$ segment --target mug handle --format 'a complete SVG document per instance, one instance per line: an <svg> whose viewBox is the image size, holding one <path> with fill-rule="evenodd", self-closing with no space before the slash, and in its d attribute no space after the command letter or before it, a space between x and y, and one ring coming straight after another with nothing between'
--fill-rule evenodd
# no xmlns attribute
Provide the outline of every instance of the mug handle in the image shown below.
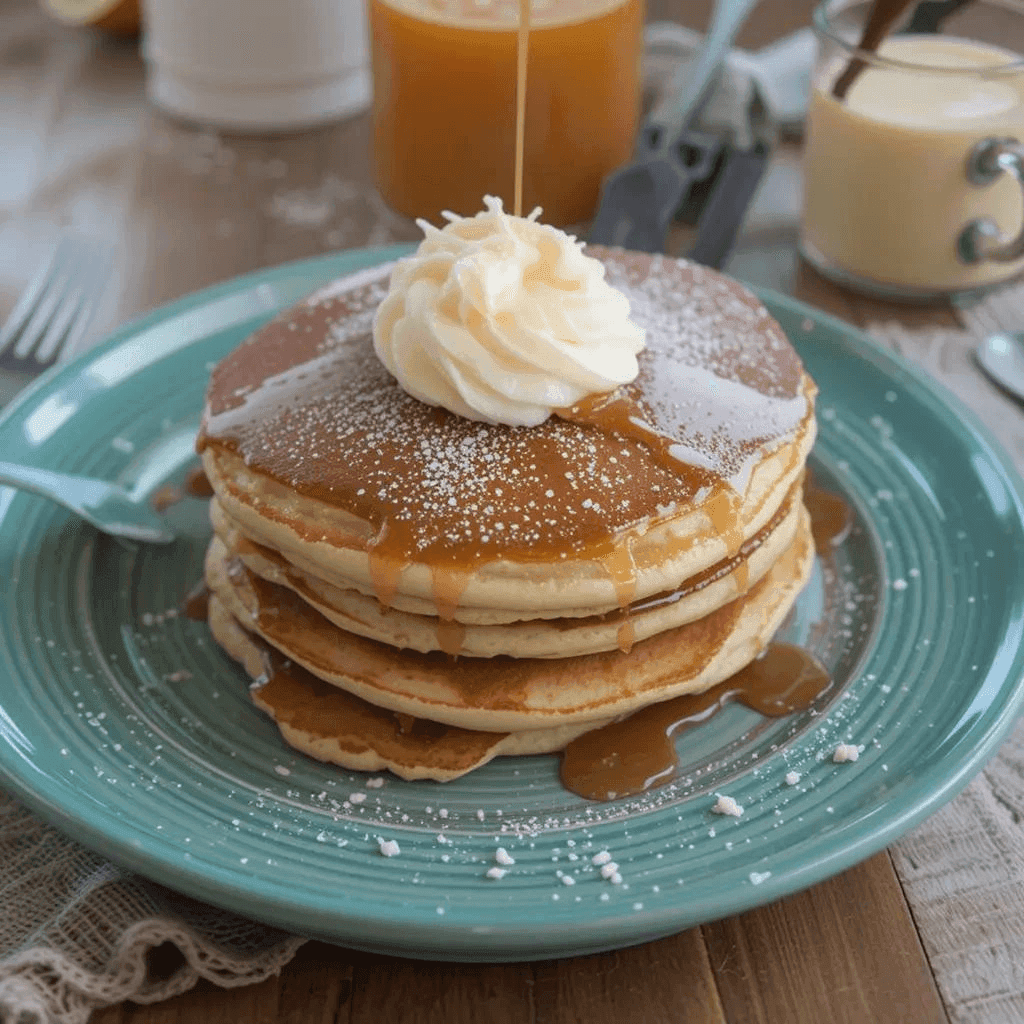
<svg viewBox="0 0 1024 1024"><path fill-rule="evenodd" d="M1012 174L1024 192L1024 147L1016 139L989 137L978 142L968 156L965 169L968 180L978 186L989 186L1004 172ZM969 264L989 260L1011 262L1024 256L1024 225L1015 237L1006 241L1002 240L998 227L991 218L978 218L968 223L957 238L957 252L961 261Z"/></svg>

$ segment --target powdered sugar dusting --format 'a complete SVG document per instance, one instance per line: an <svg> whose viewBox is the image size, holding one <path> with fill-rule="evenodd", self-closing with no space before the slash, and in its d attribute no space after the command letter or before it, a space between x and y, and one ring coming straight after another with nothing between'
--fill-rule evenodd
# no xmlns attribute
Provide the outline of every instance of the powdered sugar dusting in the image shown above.
<svg viewBox="0 0 1024 1024"><path fill-rule="evenodd" d="M650 354L642 359L642 381L646 400L652 408L658 430L679 440L679 458L714 469L741 489L756 458L756 450L766 439L787 437L795 432L808 413L808 400L797 390L792 351L783 331L756 297L726 277L695 264L655 256L650 273L643 273L632 263L614 254L606 259L607 280L629 297L632 319L648 333Z"/></svg>
<svg viewBox="0 0 1024 1024"><path fill-rule="evenodd" d="M416 401L401 390L373 355L369 330L387 278L377 268L329 287L279 319L222 363L214 374L205 429L208 436L237 449L246 463L306 493L340 506L379 529L404 536L398 556L423 558L472 548L485 560L519 552L572 554L597 539L670 514L675 504L694 499L695 479L664 465L643 442L552 417L536 428L511 428L462 420ZM625 389L656 433L675 439L674 457L729 478L741 489L751 466L768 451L794 438L809 411L797 358L759 301L723 277L693 265L656 260L651 274L608 258L608 278L628 295L636 322L649 332L638 381Z"/></svg>

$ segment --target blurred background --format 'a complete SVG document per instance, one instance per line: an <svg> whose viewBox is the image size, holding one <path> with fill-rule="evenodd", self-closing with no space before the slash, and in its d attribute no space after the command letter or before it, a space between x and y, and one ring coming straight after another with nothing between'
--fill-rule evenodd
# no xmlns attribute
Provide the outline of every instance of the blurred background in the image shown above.
<svg viewBox="0 0 1024 1024"><path fill-rule="evenodd" d="M311 128L244 134L189 122L162 112L147 97L142 27L136 0L47 0L0 0L0 297L0 322L63 226L113 245L116 277L89 332L92 338L148 309L200 287L260 267L344 248L418 240L420 233L413 223L389 210L372 186L370 109ZM784 288L796 268L795 241L800 195L798 138L776 148L730 268L735 274ZM763 0L740 31L737 46L755 50L810 23L812 0ZM703 32L711 12L710 0L649 0L647 21L671 20ZM646 99L667 78L665 63L648 62ZM688 245L683 229L668 249L684 253Z"/></svg>

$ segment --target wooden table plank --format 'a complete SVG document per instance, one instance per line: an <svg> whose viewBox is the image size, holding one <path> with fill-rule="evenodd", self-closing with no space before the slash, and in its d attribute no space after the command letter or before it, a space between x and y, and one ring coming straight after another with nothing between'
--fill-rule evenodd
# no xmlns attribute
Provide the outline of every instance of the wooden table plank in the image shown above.
<svg viewBox="0 0 1024 1024"><path fill-rule="evenodd" d="M958 799L902 840L892 853L922 931L923 941L956 1024L1024 1021L1024 838L1020 825L1024 808L1024 787L1017 769L1009 780L1001 757ZM1024 741L1024 723L1018 727L1015 739Z"/></svg>
<svg viewBox="0 0 1024 1024"><path fill-rule="evenodd" d="M647 1024L726 1024L727 1018L724 1014L700 929L691 929L674 936L612 953L535 964L535 1024L589 1024L637 1021Z"/></svg>
<svg viewBox="0 0 1024 1024"><path fill-rule="evenodd" d="M832 1024L903 1024L943 1024L948 1021L888 854L883 852L832 880L762 908L705 926L703 930L729 1024L818 1024L824 1020Z"/></svg>
<svg viewBox="0 0 1024 1024"><path fill-rule="evenodd" d="M355 968L350 1016L338 1018L350 1024L417 1024L421 1022L451 1022L459 1024L521 1024L532 1020L532 970L530 964L453 964L401 959L353 953Z"/></svg>
<svg viewBox="0 0 1024 1024"><path fill-rule="evenodd" d="M336 947L320 942L310 942L300 950L298 955L282 972L277 987L265 981L267 1003L277 1000L277 1013L275 1020L283 1024L329 1024L348 1020L352 996L354 968L349 955Z"/></svg>

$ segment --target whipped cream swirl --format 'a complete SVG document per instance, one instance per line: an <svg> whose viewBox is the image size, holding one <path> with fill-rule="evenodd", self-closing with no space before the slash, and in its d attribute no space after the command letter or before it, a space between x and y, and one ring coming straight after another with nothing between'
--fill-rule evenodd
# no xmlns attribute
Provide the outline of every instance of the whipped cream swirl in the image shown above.
<svg viewBox="0 0 1024 1024"><path fill-rule="evenodd" d="M400 262L393 271L388 295L379 308L374 323L374 347L379 358L407 392L419 400L473 420L531 427L590 395L608 392L638 376L637 354L644 346L645 332L629 320L629 300L605 281L603 263L582 253L582 244L558 229L538 223L539 207L525 219L504 213L500 199L487 196L486 210L469 219L446 213L449 222L442 230L419 220L426 237L414 255Z"/></svg>

